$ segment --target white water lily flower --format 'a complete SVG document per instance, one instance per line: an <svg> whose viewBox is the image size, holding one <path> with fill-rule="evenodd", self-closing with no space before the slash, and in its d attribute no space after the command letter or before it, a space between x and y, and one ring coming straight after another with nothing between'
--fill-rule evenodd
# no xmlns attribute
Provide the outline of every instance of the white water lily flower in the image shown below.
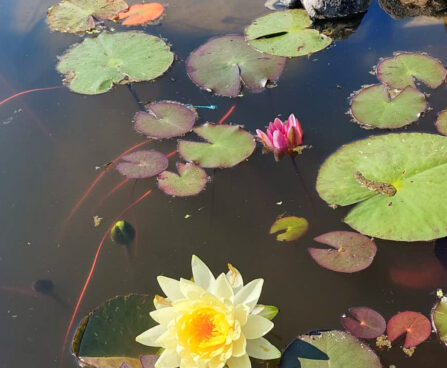
<svg viewBox="0 0 447 368"><path fill-rule="evenodd" d="M157 296L154 301L156 308L150 315L159 324L136 337L136 341L145 345L164 348L163 352L156 363L154 368L224 368L251 368L250 357L266 360L280 358L280 351L263 337L274 327L273 323L261 315L263 307L256 307L262 290L263 280L257 278L244 286L241 274L229 264L230 271L215 278L207 266L198 257L192 256L192 270L194 282L184 279L179 281L162 276L158 276L158 281L167 298Z"/></svg>

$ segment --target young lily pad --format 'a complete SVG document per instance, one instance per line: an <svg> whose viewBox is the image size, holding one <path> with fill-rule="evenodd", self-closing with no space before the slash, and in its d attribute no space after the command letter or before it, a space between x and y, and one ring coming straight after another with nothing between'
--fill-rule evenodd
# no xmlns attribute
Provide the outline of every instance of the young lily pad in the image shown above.
<svg viewBox="0 0 447 368"><path fill-rule="evenodd" d="M136 179L148 178L159 174L168 167L168 160L166 156L158 151L150 150L141 150L133 152L122 157L122 161L116 165L116 169L123 175L129 178Z"/></svg>
<svg viewBox="0 0 447 368"><path fill-rule="evenodd" d="M433 58L427 55L415 53L397 53L394 57L385 59L380 62L377 67L377 76L379 80L392 88L403 89L409 86L416 87L415 83L415 79L420 81L432 88L438 88L445 80L447 71L439 60Z"/></svg>
<svg viewBox="0 0 447 368"><path fill-rule="evenodd" d="M192 81L201 88L222 96L233 97L237 97L241 90L242 86L253 92L259 92L263 90L269 82L274 82L278 80L285 66L285 59L277 56L269 56L255 50L246 43L243 36L238 36L230 35L212 39L191 53L186 62L187 72Z"/></svg>
<svg viewBox="0 0 447 368"><path fill-rule="evenodd" d="M179 140L178 149L179 154L187 161L193 162L205 168L228 168L236 165L249 157L253 153L256 144L252 135L239 126L233 125L215 125L208 123L194 129L193 131L208 142L195 142Z"/></svg>
<svg viewBox="0 0 447 368"><path fill-rule="evenodd" d="M97 94L106 92L112 88L114 84L147 81L154 79L162 75L172 64L174 57L167 44L160 38L139 32L126 32L122 33L101 33L98 37L85 39L83 42L72 47L61 57L56 69L65 76L64 82L74 92L85 94Z"/></svg>
<svg viewBox="0 0 447 368"><path fill-rule="evenodd" d="M344 206L357 204L343 220L360 233L377 238L401 241L418 241L431 240L447 236L447 178L447 137L423 133L401 133L371 137L345 145L329 157L322 166L317 179L316 188L321 198L332 206ZM395 193L390 193L389 188L394 189ZM360 180L359 173L366 181Z"/></svg>
<svg viewBox="0 0 447 368"><path fill-rule="evenodd" d="M111 20L117 17L120 12L128 8L128 4L123 0L62 0L60 3L50 8L48 12L48 24L53 31L72 33L82 33L94 29L96 25L94 20Z"/></svg>
<svg viewBox="0 0 447 368"><path fill-rule="evenodd" d="M273 234L283 230L286 230L275 237L279 241L294 241L298 239L305 234L309 226L308 221L304 218L292 216L278 218L273 224L270 229L270 234Z"/></svg>
<svg viewBox="0 0 447 368"><path fill-rule="evenodd" d="M426 317L420 313L411 311L407 311L396 314L388 321L387 328L387 333L389 341L393 341L403 334L406 334L404 348L409 348L414 347L425 341L431 335L431 324L427 317Z"/></svg>
<svg viewBox="0 0 447 368"><path fill-rule="evenodd" d="M312 23L305 10L300 9L273 12L257 19L245 30L246 39L250 45L260 51L268 54L289 57L293 57L309 55L325 48L331 44L332 40L330 37L320 34L317 30L309 28Z"/></svg>
<svg viewBox="0 0 447 368"><path fill-rule="evenodd" d="M124 363L133 368L151 367L147 363L151 360L145 355L154 355L158 349L139 344L135 340L136 336L155 325L153 320L148 317L153 308L153 297L146 295L130 295L115 297L97 308L86 317L79 327L74 337L73 344L73 353L82 366L98 368L119 367Z"/></svg>
<svg viewBox="0 0 447 368"><path fill-rule="evenodd" d="M145 135L151 138L157 138L161 139L174 137L183 135L190 131L194 125L197 118L197 112L178 102L170 101L152 102L146 106L146 111L137 112L134 117L134 126L136 131Z"/></svg>
<svg viewBox="0 0 447 368"><path fill-rule="evenodd" d="M382 315L372 309L364 307L354 307L349 309L349 313L351 316L342 315L341 322L344 328L352 335L358 338L371 339L376 338L384 333L386 329L386 322Z"/></svg>
<svg viewBox="0 0 447 368"><path fill-rule="evenodd" d="M314 240L320 243L326 244L334 249L329 249L309 248L308 250L312 258L321 266L330 270L338 272L351 273L363 270L370 266L377 252L377 248L373 240L363 235L354 232L342 231L333 231L316 237Z"/></svg>
<svg viewBox="0 0 447 368"><path fill-rule="evenodd" d="M164 8L162 4L155 2L151 3L135 4L125 11L121 12L118 17L120 20L125 19L122 23L125 26L130 26L141 25L146 24L155 20L161 16L164 12Z"/></svg>
<svg viewBox="0 0 447 368"><path fill-rule="evenodd" d="M437 333L440 339L447 345L447 297L443 296L438 302L435 306L432 311L432 320L433 326Z"/></svg>
<svg viewBox="0 0 447 368"><path fill-rule="evenodd" d="M158 187L165 193L172 196L192 196L198 194L205 188L206 184L209 179L205 171L201 167L191 164L177 163L177 167L179 174L167 171L162 172L158 177Z"/></svg>
<svg viewBox="0 0 447 368"><path fill-rule="evenodd" d="M393 98L390 95L390 90L384 85L371 85L363 88L355 93L351 101L351 107L350 111L356 122L365 127L370 128L399 128L409 124L419 119L421 113L425 111L426 107L425 95L416 89L411 87L406 88Z"/></svg>
<svg viewBox="0 0 447 368"><path fill-rule="evenodd" d="M440 112L437 118L436 125L436 127L439 133L445 136L447 136L447 110L444 110Z"/></svg>

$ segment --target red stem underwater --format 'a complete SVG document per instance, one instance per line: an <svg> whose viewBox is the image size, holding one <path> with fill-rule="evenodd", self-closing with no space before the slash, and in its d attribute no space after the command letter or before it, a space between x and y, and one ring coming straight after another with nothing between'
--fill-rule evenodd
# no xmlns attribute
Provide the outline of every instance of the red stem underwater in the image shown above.
<svg viewBox="0 0 447 368"><path fill-rule="evenodd" d="M223 123L232 113L236 107L236 104L232 105L234 106L231 106L227 113L218 121L218 125L224 124Z"/></svg>
<svg viewBox="0 0 447 368"><path fill-rule="evenodd" d="M1 101L0 102L0 106L1 106L18 97L28 94L41 91L52 90L56 89L63 88L63 86L51 86L53 87L48 87L38 88L27 90L16 93L13 95Z"/></svg>

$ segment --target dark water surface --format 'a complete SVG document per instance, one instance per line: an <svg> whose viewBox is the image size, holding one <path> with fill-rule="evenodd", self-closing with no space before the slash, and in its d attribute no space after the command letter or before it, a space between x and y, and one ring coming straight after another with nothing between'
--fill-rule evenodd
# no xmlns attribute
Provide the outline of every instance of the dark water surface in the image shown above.
<svg viewBox="0 0 447 368"><path fill-rule="evenodd" d="M314 188L318 169L324 159L341 145L377 132L367 131L352 123L346 113L349 93L377 80L369 72L381 57L390 56L393 51L425 51L447 63L447 32L442 20L393 19L374 2L355 33L331 47L310 57L289 60L277 87L235 100L213 96L198 89L186 76L184 62L189 53L212 36L228 33L239 33L256 17L268 12L261 0L170 0L162 25L145 28L147 32L167 38L178 58L168 73L154 83L141 83L133 86L143 101L167 99L198 105L217 104L218 111L200 110L200 123L219 120L234 102L238 104L229 121L243 125L252 132L263 127L278 114L296 113L303 125L306 144L313 145L297 160L303 181L295 173L289 159L275 164L272 155L263 155L259 148L248 161L232 169L209 171L213 179L204 192L193 198L171 198L156 190L125 217L138 229L138 246L133 259L119 246L107 240L76 321L103 301L118 294L159 292L155 276L190 277L190 254L197 254L217 273L225 270L228 261L241 269L246 281L260 276L266 280L261 302L280 306L271 341L282 349L295 335L319 328L341 328L339 318L351 306L370 306L388 318L400 311L415 310L428 315L435 300L435 289L447 286L445 262L435 256L435 243L403 244L377 240L379 250L373 265L365 271L351 275L338 274L321 268L306 253L315 236L328 231L349 229L341 220L348 209L331 210L319 197ZM0 107L0 220L2 231L0 248L0 368L50 368L59 366L62 341L72 311L103 233L119 212L149 188L156 188L155 181L150 179L128 184L97 208L108 191L123 179L115 170L110 171L63 231L64 218L99 171L94 167L106 164L130 146L144 139L132 130L131 119L138 107L125 86L120 86L105 94L94 96L77 95L64 89L40 92L16 99ZM80 37L50 32L45 22L46 9L56 0L0 0L0 100L22 90L60 85L60 78L54 69L59 55ZM380 355L385 368L394 363L399 368L434 368L447 366L447 351L433 334L431 340L418 347L412 358L407 358L397 347ZM286 246L278 243L267 232L275 218L283 213L307 217L311 227L306 236L294 245ZM405 131L433 132L436 113L447 106L447 91L445 85L431 92L430 103L433 109ZM52 279L58 299L31 294L31 284L38 279ZM175 149L175 140L147 145L167 153ZM75 363L65 350L63 367L76 367ZM93 227L93 215L104 217L101 227ZM442 243L436 249L442 253Z"/></svg>

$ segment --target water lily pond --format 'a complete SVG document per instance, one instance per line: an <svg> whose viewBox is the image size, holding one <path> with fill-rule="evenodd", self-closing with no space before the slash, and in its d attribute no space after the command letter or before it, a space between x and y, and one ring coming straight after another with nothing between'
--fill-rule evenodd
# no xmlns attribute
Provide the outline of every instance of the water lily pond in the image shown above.
<svg viewBox="0 0 447 368"><path fill-rule="evenodd" d="M3 20L0 24L0 194L2 234L0 245L0 367L73 368L83 365L96 368L248 368L252 367L307 368L438 368L447 365L447 130L447 8L443 15L438 1L373 0L364 16L312 23L305 10L270 10L263 0L173 0L144 6L133 0L0 0Z"/></svg>

